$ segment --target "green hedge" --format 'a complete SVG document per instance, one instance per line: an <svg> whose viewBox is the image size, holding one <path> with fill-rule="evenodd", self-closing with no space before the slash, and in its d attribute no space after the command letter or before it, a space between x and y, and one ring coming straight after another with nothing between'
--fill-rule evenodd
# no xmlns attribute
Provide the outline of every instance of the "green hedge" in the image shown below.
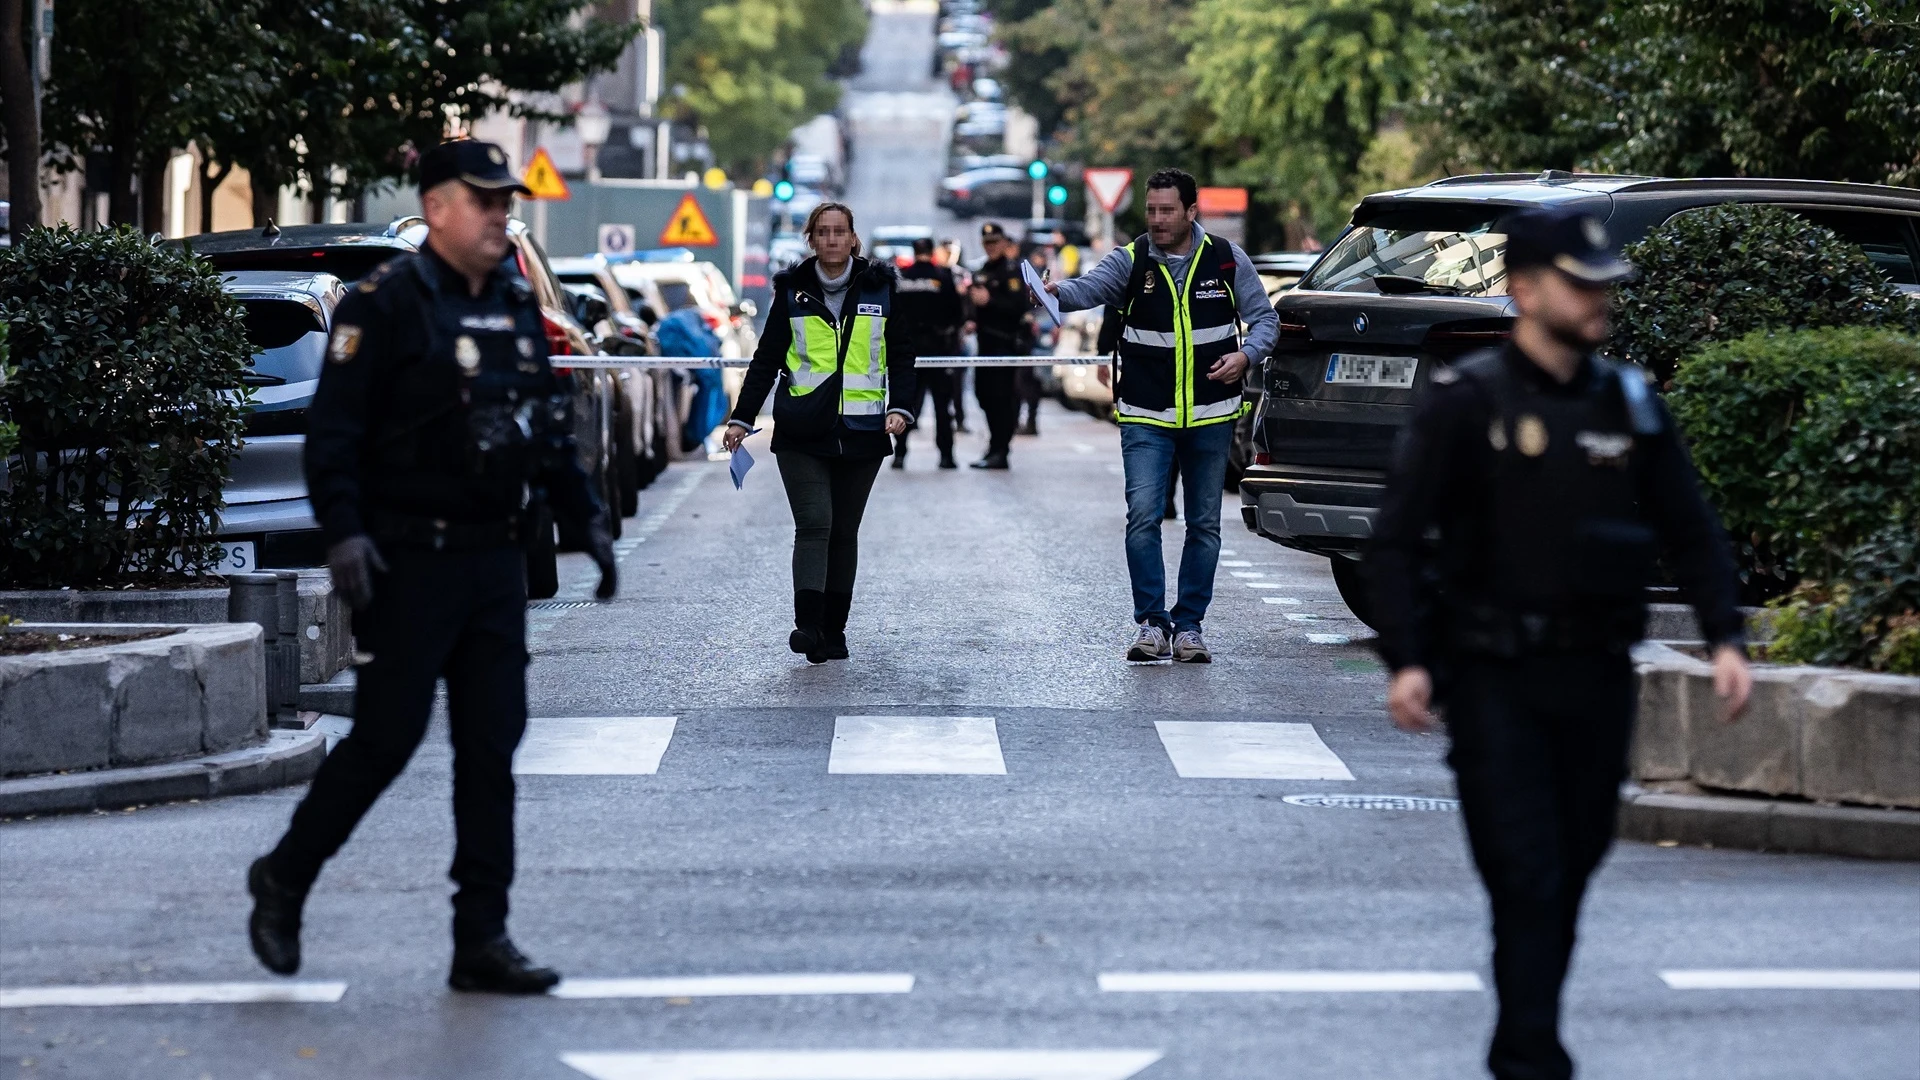
<svg viewBox="0 0 1920 1080"><path fill-rule="evenodd" d="M1920 642L1907 643L1904 618L1920 608L1920 574L1914 551L1920 532L1920 338L1883 330L1852 328L1773 333L1762 331L1703 350L1682 364L1667 400L1687 436L1704 483L1752 573L1770 577L1782 590L1798 580L1800 587L1781 604L1773 657L1801 662L1842 663L1894 669Z"/></svg>
<svg viewBox="0 0 1920 1080"><path fill-rule="evenodd" d="M220 274L183 252L154 246L133 229L80 233L64 227L34 230L0 254L0 322L6 326L11 364L0 390L0 423L15 428L6 489L0 493L0 585L11 587L104 586L209 571L220 557L215 539L222 489L243 425L241 379L251 355L240 305L222 289Z"/></svg>

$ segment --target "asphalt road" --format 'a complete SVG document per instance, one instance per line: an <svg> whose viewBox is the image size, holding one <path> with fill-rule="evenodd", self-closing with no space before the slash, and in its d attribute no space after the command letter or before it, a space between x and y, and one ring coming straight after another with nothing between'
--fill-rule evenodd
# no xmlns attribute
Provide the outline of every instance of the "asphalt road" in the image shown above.
<svg viewBox="0 0 1920 1080"><path fill-rule="evenodd" d="M1240 529L1229 500L1226 551L1208 627L1216 664L1130 666L1117 435L1111 425L1050 409L1007 473L940 472L922 436L905 472L883 471L866 522L850 662L811 667L786 651L790 519L768 454L737 493L716 464L678 464L648 490L622 544L623 590L613 604L562 606L589 588L588 567L566 556L567 592L533 613L532 728L520 760L520 870L512 927L523 948L566 971L568 996L533 1000L457 996L446 990L449 757L443 723L320 881L308 907L307 964L295 985L315 1001L23 1006L27 990L129 986L128 994L261 996L244 935L243 869L283 828L298 791L103 814L0 823L0 1076L162 1080L309 1078L760 1080L1437 1080L1475 1076L1491 1016L1484 907L1453 812L1303 806L1288 795L1449 796L1441 739L1393 733L1379 713L1384 683L1320 560L1287 552ZM1586 1078L1909 1080L1920 1076L1920 993L1897 989L1672 989L1663 972L1920 970L1920 866L1621 844L1598 875L1568 996L1568 1037ZM1196 973L1177 990L1135 977ZM880 15L875 39L919 17Z"/></svg>

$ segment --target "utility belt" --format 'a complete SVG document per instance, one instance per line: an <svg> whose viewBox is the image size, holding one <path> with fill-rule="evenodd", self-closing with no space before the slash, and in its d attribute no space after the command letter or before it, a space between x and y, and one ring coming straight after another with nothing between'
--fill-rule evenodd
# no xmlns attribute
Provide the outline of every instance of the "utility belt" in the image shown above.
<svg viewBox="0 0 1920 1080"><path fill-rule="evenodd" d="M523 514L515 514L503 519L483 521L460 521L384 512L373 512L368 515L369 532L376 544L443 551L467 551L519 545L522 534Z"/></svg>
<svg viewBox="0 0 1920 1080"><path fill-rule="evenodd" d="M1644 636L1647 614L1645 605L1613 606L1578 615L1519 612L1490 605L1469 605L1451 611L1446 621L1450 648L1460 655L1512 659L1530 656L1575 653L1624 654Z"/></svg>

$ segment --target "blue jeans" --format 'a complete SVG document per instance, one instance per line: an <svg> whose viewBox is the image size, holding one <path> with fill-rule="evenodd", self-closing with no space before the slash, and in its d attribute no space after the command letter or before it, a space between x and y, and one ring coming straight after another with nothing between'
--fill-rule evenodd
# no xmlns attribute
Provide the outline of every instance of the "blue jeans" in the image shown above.
<svg viewBox="0 0 1920 1080"><path fill-rule="evenodd" d="M1221 542L1220 521L1224 480L1235 424L1224 422L1179 431L1134 423L1120 425L1127 505L1126 550L1133 594L1135 623L1153 623L1173 631L1200 630L1212 593ZM1170 618L1166 609L1166 582L1161 530L1168 485L1177 462L1184 496L1186 531L1178 577L1178 597Z"/></svg>

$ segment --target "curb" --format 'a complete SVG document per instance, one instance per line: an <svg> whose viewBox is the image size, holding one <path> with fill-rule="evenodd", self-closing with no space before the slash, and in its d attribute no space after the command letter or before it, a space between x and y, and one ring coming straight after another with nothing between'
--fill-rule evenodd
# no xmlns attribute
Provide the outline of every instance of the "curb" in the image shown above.
<svg viewBox="0 0 1920 1080"><path fill-rule="evenodd" d="M326 736L320 732L274 730L261 745L227 753L154 765L0 781L0 816L85 812L152 803L251 793L304 782L312 777L327 754Z"/></svg>
<svg viewBox="0 0 1920 1080"><path fill-rule="evenodd" d="M1834 806L1746 797L1652 792L1631 786L1622 793L1618 829L1620 838L1645 842L1665 842L1771 852L1837 855L1889 860L1920 861L1920 811Z"/></svg>
<svg viewBox="0 0 1920 1080"><path fill-rule="evenodd" d="M325 683L305 684L300 687L298 698L298 708L302 711L310 711L324 714L350 717L354 714L356 688L355 669L347 668Z"/></svg>

